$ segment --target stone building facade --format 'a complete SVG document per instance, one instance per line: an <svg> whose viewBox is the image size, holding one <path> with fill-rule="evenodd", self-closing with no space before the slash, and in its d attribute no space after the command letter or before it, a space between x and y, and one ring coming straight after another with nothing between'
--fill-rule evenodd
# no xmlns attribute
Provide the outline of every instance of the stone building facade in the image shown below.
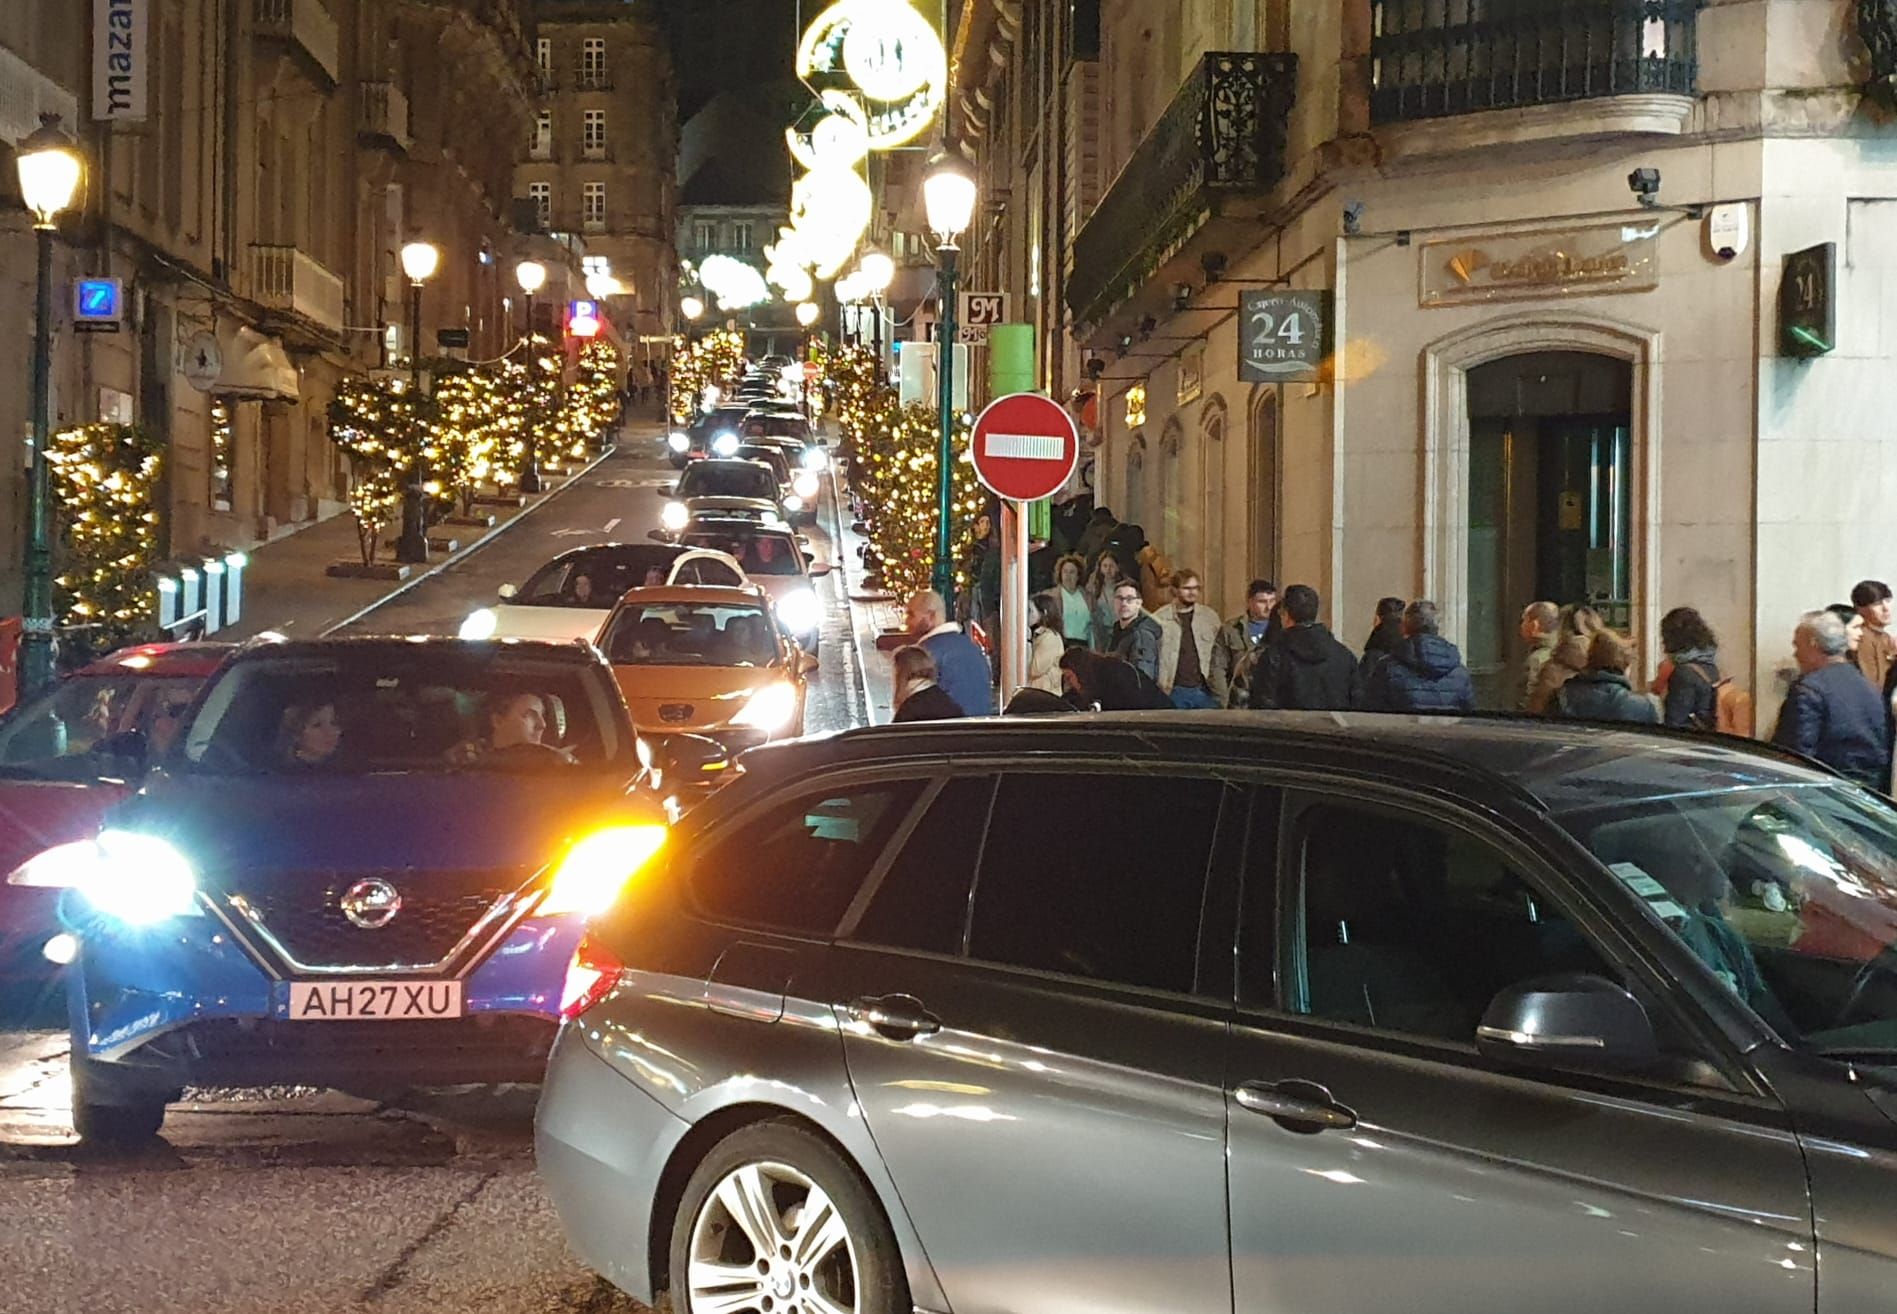
<svg viewBox="0 0 1897 1314"><path fill-rule="evenodd" d="M1853 0L1616 0L1548 7L1479 0L1182 0L1176 5L970 1L958 10L955 132L981 168L985 218L971 246L975 266L1043 325L1045 383L1057 393L1099 374L1098 497L1206 575L1210 597L1231 610L1253 574L1317 585L1339 630L1358 639L1382 594L1436 597L1490 704L1507 704L1520 607L1540 597L1597 604L1634 636L1643 674L1658 665L1658 619L1670 606L1697 605L1720 635L1725 666L1756 691L1769 727L1798 613L1842 598L1856 579L1897 574L1874 525L1897 494L1897 463L1886 459L1897 324L1897 120L1864 89L1879 78ZM1282 382L1240 366L1265 325L1240 318L1250 293L1309 292L1327 322L1320 366ZM1830 341L1782 346L1781 297L1822 297L1829 272Z"/></svg>

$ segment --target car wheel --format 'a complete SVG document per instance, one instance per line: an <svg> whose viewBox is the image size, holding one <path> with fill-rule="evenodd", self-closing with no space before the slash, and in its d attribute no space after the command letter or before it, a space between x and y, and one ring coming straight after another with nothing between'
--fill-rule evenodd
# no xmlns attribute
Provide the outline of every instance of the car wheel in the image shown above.
<svg viewBox="0 0 1897 1314"><path fill-rule="evenodd" d="M785 1122L747 1126L719 1143L699 1166L685 1187L672 1233L670 1294L674 1314L708 1314L712 1311L755 1310L770 1314L906 1314L911 1309L896 1243L883 1214L853 1166L817 1136Z"/></svg>
<svg viewBox="0 0 1897 1314"><path fill-rule="evenodd" d="M71 1115L74 1129L82 1141L122 1146L141 1144L159 1135L172 1092L157 1090L103 1070L101 1066L75 1054L68 1059L71 1079Z"/></svg>

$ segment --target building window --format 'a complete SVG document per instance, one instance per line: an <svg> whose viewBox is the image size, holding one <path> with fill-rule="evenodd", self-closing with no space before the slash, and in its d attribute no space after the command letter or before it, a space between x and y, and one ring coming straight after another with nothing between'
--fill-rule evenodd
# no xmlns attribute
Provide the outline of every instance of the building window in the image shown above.
<svg viewBox="0 0 1897 1314"><path fill-rule="evenodd" d="M596 231L604 228L606 223L606 186L604 182L585 182L583 186L583 200L582 219L584 228L589 231Z"/></svg>
<svg viewBox="0 0 1897 1314"><path fill-rule="evenodd" d="M222 397L214 397L210 404L211 446L210 492L213 510L230 511L233 505L234 479L234 447L232 418L228 403Z"/></svg>
<svg viewBox="0 0 1897 1314"><path fill-rule="evenodd" d="M547 182L533 182L529 184L528 194L533 203L539 227L543 230L550 229L552 222L552 195L551 184Z"/></svg>
<svg viewBox="0 0 1897 1314"><path fill-rule="evenodd" d="M716 248L718 227L715 221L699 221L694 224L694 248L700 252L710 252Z"/></svg>
<svg viewBox="0 0 1897 1314"><path fill-rule="evenodd" d="M550 88L553 83L552 73L553 67L552 42L550 38L541 37L536 40L536 64L540 82L543 88Z"/></svg>
<svg viewBox="0 0 1897 1314"><path fill-rule="evenodd" d="M606 114L604 110L589 110L583 112L582 148L586 159L603 159L606 154Z"/></svg>
<svg viewBox="0 0 1897 1314"><path fill-rule="evenodd" d="M537 113L531 147L531 158L538 160L545 160L551 157L553 137L553 116L551 110L542 110Z"/></svg>
<svg viewBox="0 0 1897 1314"><path fill-rule="evenodd" d="M750 221L735 221L732 230L731 250L735 252L750 252L753 247L754 224Z"/></svg>
<svg viewBox="0 0 1897 1314"><path fill-rule="evenodd" d="M603 38L591 37L582 40L580 81L583 89L604 89L608 88L606 62L606 44Z"/></svg>

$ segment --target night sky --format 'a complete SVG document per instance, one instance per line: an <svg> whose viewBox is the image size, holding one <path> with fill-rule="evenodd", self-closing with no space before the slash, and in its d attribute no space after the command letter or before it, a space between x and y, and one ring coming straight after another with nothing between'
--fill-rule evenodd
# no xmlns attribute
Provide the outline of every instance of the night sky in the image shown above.
<svg viewBox="0 0 1897 1314"><path fill-rule="evenodd" d="M798 35L799 0L662 0L671 34L679 78L681 122L687 119L720 91L729 89L760 97L760 106L782 101L793 76L792 66ZM821 0L802 0L807 17L819 11Z"/></svg>

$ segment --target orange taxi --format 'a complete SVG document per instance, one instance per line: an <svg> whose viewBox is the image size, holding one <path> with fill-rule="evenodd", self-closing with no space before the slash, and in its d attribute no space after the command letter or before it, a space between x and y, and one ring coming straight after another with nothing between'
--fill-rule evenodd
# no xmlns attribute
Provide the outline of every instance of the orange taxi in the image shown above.
<svg viewBox="0 0 1897 1314"><path fill-rule="evenodd" d="M766 590L750 584L739 587L682 586L634 588L623 595L602 629L598 643L608 659L642 739L661 744L667 736L687 734L712 738L732 753L772 740L799 736L803 730L807 680L817 663L783 633Z"/></svg>

